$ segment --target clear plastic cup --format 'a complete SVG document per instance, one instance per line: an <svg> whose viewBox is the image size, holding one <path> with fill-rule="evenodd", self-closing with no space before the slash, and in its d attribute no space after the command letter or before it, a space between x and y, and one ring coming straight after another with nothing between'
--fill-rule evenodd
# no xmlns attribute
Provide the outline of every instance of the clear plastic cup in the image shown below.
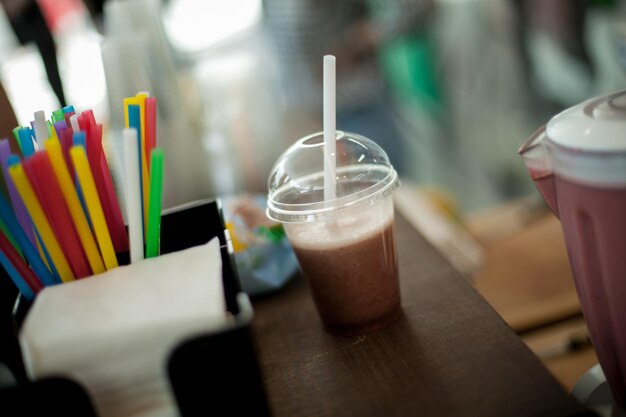
<svg viewBox="0 0 626 417"><path fill-rule="evenodd" d="M267 213L269 217L283 223L286 233L298 259L302 271L309 283L318 312L325 327L330 333L347 336L366 333L385 327L397 319L401 313L399 284L394 232L394 214L392 192L399 187L398 177L385 152L373 141L357 134L338 131L336 138L336 199L324 202L323 132L314 133L299 140L281 155L270 175Z"/></svg>

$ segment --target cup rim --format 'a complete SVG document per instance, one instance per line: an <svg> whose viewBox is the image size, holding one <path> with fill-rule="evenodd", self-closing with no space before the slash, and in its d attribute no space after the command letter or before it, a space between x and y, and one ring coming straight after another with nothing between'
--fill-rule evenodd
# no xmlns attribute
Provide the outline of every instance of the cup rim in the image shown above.
<svg viewBox="0 0 626 417"><path fill-rule="evenodd" d="M369 203L371 204L388 197L401 185L396 171L393 167L386 165L372 165L372 169L389 171L386 176L374 184L358 192L327 201L322 201L311 203L283 203L276 201L275 196L293 188L291 183L275 190L268 195L266 213L269 218L282 223L301 223L330 220L338 218L346 211ZM323 178L323 170L302 178L299 180L311 181L318 178ZM352 169L357 169L355 165L338 168L338 173ZM362 169L362 164L358 169Z"/></svg>

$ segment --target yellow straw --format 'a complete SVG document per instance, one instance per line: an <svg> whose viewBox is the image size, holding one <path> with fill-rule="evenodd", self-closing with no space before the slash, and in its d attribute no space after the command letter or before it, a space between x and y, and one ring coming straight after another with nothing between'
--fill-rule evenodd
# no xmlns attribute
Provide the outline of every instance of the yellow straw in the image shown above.
<svg viewBox="0 0 626 417"><path fill-rule="evenodd" d="M70 154L73 162L83 195L92 223L97 241L107 270L113 269L118 266L117 260L100 201L96 189L94 180L88 162L84 147L80 146L73 146L70 150Z"/></svg>
<svg viewBox="0 0 626 417"><path fill-rule="evenodd" d="M53 124L49 121L48 122L50 126L50 133L49 138L56 140L58 143L59 141L59 139L55 128Z"/></svg>
<svg viewBox="0 0 626 417"><path fill-rule="evenodd" d="M136 99L135 97L131 97L129 98L125 98L123 101L124 114L125 128L129 128L129 121L128 106L132 104L138 104L136 103Z"/></svg>
<svg viewBox="0 0 626 417"><path fill-rule="evenodd" d="M59 142L51 139L45 141L45 147L48 153L55 175L77 231L84 250L86 254L93 274L98 274L104 272L105 268L97 246L79 199L67 167L64 160Z"/></svg>
<svg viewBox="0 0 626 417"><path fill-rule="evenodd" d="M41 206L32 188L21 164L19 163L9 167L9 172L20 195L39 233L57 271L62 281L67 282L74 280L75 277L63 253Z"/></svg>
<svg viewBox="0 0 626 417"><path fill-rule="evenodd" d="M52 269L49 264L46 256L42 246L40 240L37 236L35 236L35 240L37 248L38 251L42 260L49 271L52 272Z"/></svg>
<svg viewBox="0 0 626 417"><path fill-rule="evenodd" d="M149 201L150 180L145 149L145 100L149 95L146 93L138 93L135 97L125 98L124 101L125 127L129 129L128 105L138 105L140 108L141 151L140 156L142 176L142 201L144 225L144 239L146 238L148 228L147 221L148 217Z"/></svg>
<svg viewBox="0 0 626 417"><path fill-rule="evenodd" d="M146 236L148 228L147 221L149 216L150 186L150 172L149 174L145 148L146 150L145 141L145 100L149 95L146 93L139 93L136 95L137 103L140 107L141 133L141 152L140 159L141 157L142 180L142 194L144 214L144 231L146 231Z"/></svg>

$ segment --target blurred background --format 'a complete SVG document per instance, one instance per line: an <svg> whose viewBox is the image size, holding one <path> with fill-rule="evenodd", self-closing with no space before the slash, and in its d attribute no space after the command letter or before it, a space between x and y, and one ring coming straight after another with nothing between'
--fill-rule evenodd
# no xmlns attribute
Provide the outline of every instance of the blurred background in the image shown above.
<svg viewBox="0 0 626 417"><path fill-rule="evenodd" d="M61 0L3 0L0 12L0 80L19 124L27 124L36 110L50 111L66 103L81 109L93 108L97 118L115 130L121 128L121 98L146 89L159 98L160 142L191 150L168 167L187 176L188 187L172 196L170 204L204 196L265 189L267 175L278 155L295 139L321 129L321 56L331 52L338 58L338 129L357 131L380 142L405 180L436 187L451 197L460 213L471 213L535 192L515 151L532 131L559 111L591 96L619 89L624 85L626 14L623 2L604 0L397 0L393 1L267 0L129 0L125 1Z"/></svg>
<svg viewBox="0 0 626 417"><path fill-rule="evenodd" d="M119 163L118 133L123 123L122 98L147 90L158 98L158 143L166 149L165 207L200 198L251 192L264 193L269 172L279 155L295 140L322 128L321 56L333 53L337 58L337 128L365 134L382 145L402 177L405 193L398 206L433 243L448 255L494 307L543 359L558 361L551 367L567 387L596 360L590 348L578 369L559 363L573 341L587 340L557 220L547 214L516 151L529 135L556 113L587 98L624 88L626 64L626 3L615 0L227 0L2 0L0 11L0 82L6 94L0 113L0 136L8 137L16 123L27 125L37 110L51 111L69 103L79 110L93 109L97 119L105 124L106 152L113 168ZM432 232L432 226L441 220L454 227L443 237ZM546 339L540 332L555 322L561 326ZM424 194L435 207L421 211Z"/></svg>

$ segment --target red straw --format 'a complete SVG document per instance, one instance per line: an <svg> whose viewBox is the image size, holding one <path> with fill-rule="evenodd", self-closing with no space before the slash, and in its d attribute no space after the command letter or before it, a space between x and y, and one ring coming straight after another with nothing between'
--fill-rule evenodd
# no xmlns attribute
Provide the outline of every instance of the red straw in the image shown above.
<svg viewBox="0 0 626 417"><path fill-rule="evenodd" d="M32 289L35 294L39 293L44 287L37 277L21 257L4 234L3 232L0 232L0 248L9 261L21 276L26 284Z"/></svg>
<svg viewBox="0 0 626 417"><path fill-rule="evenodd" d="M32 178L46 179L45 186L35 186L35 191L50 222L52 228L75 276L80 279L92 274L70 214L65 202L50 161L47 152L39 151L23 163L24 168L28 177L32 182Z"/></svg>
<svg viewBox="0 0 626 417"><path fill-rule="evenodd" d="M102 125L93 125L89 122L86 124L89 126L86 135L86 142L88 159L91 169L94 174L99 170L101 157L103 152L102 147ZM100 178L96 179L96 185L97 183Z"/></svg>
<svg viewBox="0 0 626 417"><path fill-rule="evenodd" d="M64 113L64 118L66 122L66 126L70 128L71 128L71 124L70 117L74 115L76 113L74 112L66 112L68 113Z"/></svg>
<svg viewBox="0 0 626 417"><path fill-rule="evenodd" d="M91 120L87 114L84 120L87 120L91 134L87 140L88 157L96 186L98 192L113 245L116 252L124 252L129 250L129 242L128 237L119 205L106 159L105 155L102 148L102 124L92 124Z"/></svg>
<svg viewBox="0 0 626 417"><path fill-rule="evenodd" d="M86 137L86 144L88 160L102 207L109 232L116 252L124 252L129 250L129 242L128 237L108 166L102 146L102 125L95 122L95 118L91 110L85 110L78 117L78 122L81 130L85 131Z"/></svg>
<svg viewBox="0 0 626 417"><path fill-rule="evenodd" d="M100 169L102 181L105 189L105 194L108 200L108 204L111 210L113 227L109 228L113 230L112 237L114 247L117 252L124 252L129 250L129 240L121 211L106 158L105 154L102 150L102 125L97 123L96 128L97 137L99 138L100 160Z"/></svg>
<svg viewBox="0 0 626 417"><path fill-rule="evenodd" d="M156 146L156 97L149 97L145 99L145 149L146 159L148 166L148 171L150 171L151 152Z"/></svg>
<svg viewBox="0 0 626 417"><path fill-rule="evenodd" d="M86 110L81 113L81 114L87 121L90 124L95 126L96 124L95 116L94 115L92 110Z"/></svg>
<svg viewBox="0 0 626 417"><path fill-rule="evenodd" d="M91 125L90 120L87 116L85 111L79 115L77 119L80 129L80 130L85 132L87 148L87 152L88 150L89 142L89 138L92 136L93 132L92 123Z"/></svg>
<svg viewBox="0 0 626 417"><path fill-rule="evenodd" d="M71 127L61 131L61 135L59 139L60 139L63 157L68 168L70 173L71 178L75 181L75 173L73 163L72 163L69 151L73 145L73 131Z"/></svg>

